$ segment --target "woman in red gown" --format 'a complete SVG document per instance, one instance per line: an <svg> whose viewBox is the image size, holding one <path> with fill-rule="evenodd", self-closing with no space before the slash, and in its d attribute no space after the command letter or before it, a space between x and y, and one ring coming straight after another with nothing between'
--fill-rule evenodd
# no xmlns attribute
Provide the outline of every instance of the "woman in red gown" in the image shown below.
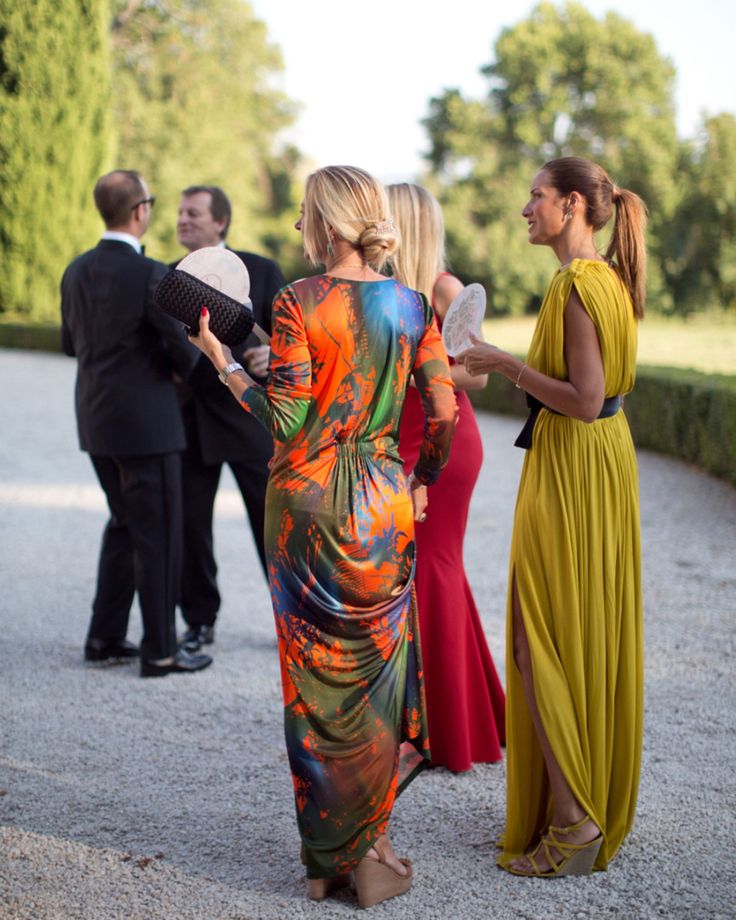
<svg viewBox="0 0 736 920"><path fill-rule="evenodd" d="M505 699L466 576L463 561L463 545L470 500L482 463L482 444L479 429L466 390L484 387L488 378L471 377L462 365L452 364L451 371L460 415L449 461L439 482L431 488L426 520L416 526L417 564L415 583L417 591L432 763L459 773L470 769L473 763L499 761L505 738ZM444 230L440 205L428 191L417 185L401 184L388 186L392 213L402 238L398 253L392 259L395 277L402 283L427 295L440 325L451 302L464 286L457 278L445 271ZM406 472L414 468L423 436L424 416L417 390L408 388L400 428L400 451Z"/></svg>

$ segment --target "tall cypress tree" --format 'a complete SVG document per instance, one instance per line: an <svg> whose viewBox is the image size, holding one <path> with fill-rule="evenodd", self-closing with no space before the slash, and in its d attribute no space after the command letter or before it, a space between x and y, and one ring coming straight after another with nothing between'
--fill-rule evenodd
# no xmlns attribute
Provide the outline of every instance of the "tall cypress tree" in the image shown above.
<svg viewBox="0 0 736 920"><path fill-rule="evenodd" d="M108 164L110 83L109 18L108 0L0 0L0 261L0 317L11 320L53 322L58 320L58 282L65 266L75 255L94 244L101 228L90 199L94 182Z"/></svg>

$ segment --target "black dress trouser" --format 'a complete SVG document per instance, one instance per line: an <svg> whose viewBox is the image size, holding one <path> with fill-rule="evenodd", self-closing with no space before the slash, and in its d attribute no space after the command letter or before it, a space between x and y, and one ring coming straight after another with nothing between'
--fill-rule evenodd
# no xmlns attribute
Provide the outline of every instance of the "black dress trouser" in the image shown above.
<svg viewBox="0 0 736 920"><path fill-rule="evenodd" d="M189 449L182 455L183 481L184 559L180 603L183 618L190 627L214 625L221 601L216 579L217 571L213 542L213 510L223 464L203 464L196 450ZM228 461L243 499L261 566L267 578L264 545L265 499L268 477L267 460L254 451L255 455L251 461Z"/></svg>
<svg viewBox="0 0 736 920"><path fill-rule="evenodd" d="M106 496L111 515L103 534L98 566L97 585L88 638L115 641L125 639L132 602L137 590L143 621L143 634L140 649L142 659L151 660L167 658L176 652L175 611L181 575L182 546L181 539L181 465L179 452L136 457L112 457L90 456L95 471Z"/></svg>

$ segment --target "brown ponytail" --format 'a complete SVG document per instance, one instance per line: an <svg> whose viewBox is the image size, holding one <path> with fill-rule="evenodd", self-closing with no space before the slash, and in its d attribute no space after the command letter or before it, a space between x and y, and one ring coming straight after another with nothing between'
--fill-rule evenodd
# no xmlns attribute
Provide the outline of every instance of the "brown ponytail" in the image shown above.
<svg viewBox="0 0 736 920"><path fill-rule="evenodd" d="M615 219L611 238L605 255L606 259L614 258L631 297L635 315L639 319L643 318L646 295L646 252L644 235L647 219L646 207L641 197L626 189L614 189L612 197L615 209Z"/></svg>
<svg viewBox="0 0 736 920"><path fill-rule="evenodd" d="M606 226L615 208L615 217L612 236L605 254L606 259L614 258L631 298L635 315L639 320L644 316L646 273L646 251L644 235L647 216L646 206L641 198L633 192L616 187L604 169L593 161L578 157L562 157L550 161L544 165L543 170L549 178L551 185L563 196L568 196L574 191L579 192L586 200L586 220L596 232Z"/></svg>

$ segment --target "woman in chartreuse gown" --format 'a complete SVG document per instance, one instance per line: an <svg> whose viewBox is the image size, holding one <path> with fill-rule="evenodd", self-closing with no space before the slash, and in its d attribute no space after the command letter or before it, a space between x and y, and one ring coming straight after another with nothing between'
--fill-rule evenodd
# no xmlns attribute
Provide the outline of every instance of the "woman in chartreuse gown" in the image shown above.
<svg viewBox="0 0 736 920"><path fill-rule="evenodd" d="M407 892L412 880L411 862L397 858L386 834L396 794L431 756L427 734L414 580L414 521L426 513L427 491L447 462L457 412L447 357L426 298L377 272L396 248L397 238L383 187L367 173L351 167L326 167L308 177L300 221L307 259L326 265L325 273L286 285L275 299L268 384L257 386L209 331L207 322L194 342L208 355L236 398L268 427L277 443L266 496L266 553L279 645L285 712L285 730L310 897L322 900L332 888L345 886L353 873L361 907ZM427 419L421 450L411 476L405 476L397 446L399 421L406 388L413 374Z"/></svg>
<svg viewBox="0 0 736 920"><path fill-rule="evenodd" d="M639 513L636 459L621 397L634 387L638 319L643 316L645 261L643 234L647 211L635 193L616 187L601 166L581 158L565 157L548 162L533 179L530 199L523 211L531 244L550 246L561 263L544 299L525 363L480 341L459 357L470 373L500 372L526 391L532 412L519 441L528 448L520 480L511 550L507 642L507 817L498 864L516 874L551 877L606 869L633 823L639 781L643 710L643 667ZM596 249L594 235L615 214L611 241L603 258Z"/></svg>
<svg viewBox="0 0 736 920"><path fill-rule="evenodd" d="M463 546L470 502L482 466L483 450L479 428L466 390L483 388L488 377L469 375L462 364L451 362L451 374L458 404L458 421L449 463L432 492L432 507L416 529L417 558L416 583L432 762L458 772L469 770L474 762L500 762L504 740L505 697L465 572L463 560ZM420 186L405 183L388 186L390 207L400 234L400 247L391 259L394 277L409 287L423 292L431 303L440 326L452 301L463 289L463 283L446 271L444 225L441 206L430 192ZM407 472L414 467L422 444L424 415L417 389L409 386L400 425L399 449Z"/></svg>

